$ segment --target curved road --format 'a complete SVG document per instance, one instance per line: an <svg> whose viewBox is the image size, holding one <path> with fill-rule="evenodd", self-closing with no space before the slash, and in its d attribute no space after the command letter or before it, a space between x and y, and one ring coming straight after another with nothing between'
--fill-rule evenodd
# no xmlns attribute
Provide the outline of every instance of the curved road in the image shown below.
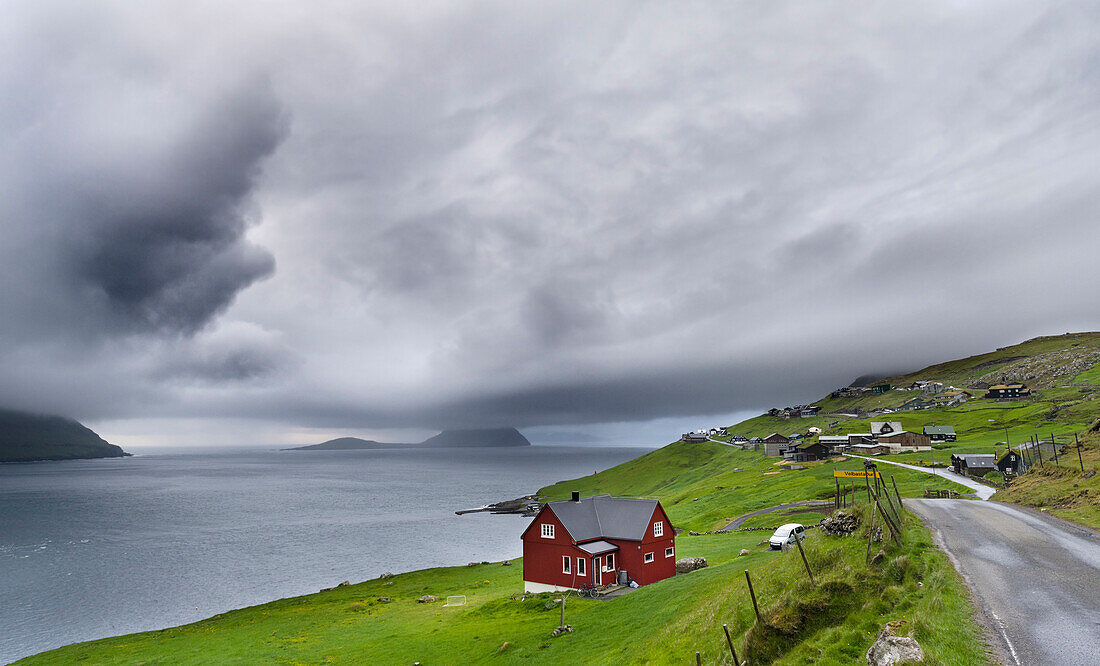
<svg viewBox="0 0 1100 666"><path fill-rule="evenodd" d="M784 509L800 507L827 506L833 506L833 501L806 500L802 501L777 505L746 514L738 517L718 531L723 532L738 528L748 519L757 516Z"/></svg>
<svg viewBox="0 0 1100 666"><path fill-rule="evenodd" d="M1007 504L966 500L904 499L905 504L931 528L937 544L947 552L973 592L976 604L981 608L987 628L1001 646L1004 663L1020 666L1039 664L1075 666L1098 663L1100 647L1100 535L1088 529Z"/></svg>
<svg viewBox="0 0 1100 666"><path fill-rule="evenodd" d="M844 454L850 457L865 459L878 463L883 463L931 474L942 477L975 490L979 499L987 500L995 493L996 489L967 477L948 470L944 468L933 469L862 456L851 454Z"/></svg>

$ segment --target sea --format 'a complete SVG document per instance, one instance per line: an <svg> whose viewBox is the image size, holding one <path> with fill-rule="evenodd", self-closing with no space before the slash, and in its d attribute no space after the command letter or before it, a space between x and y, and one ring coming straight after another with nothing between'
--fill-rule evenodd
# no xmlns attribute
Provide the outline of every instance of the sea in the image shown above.
<svg viewBox="0 0 1100 666"><path fill-rule="evenodd" d="M616 447L535 446L511 448L330 451L245 450L155 453L127 458L0 465L0 664L73 642L186 624L224 611L314 592L346 580L358 582L389 572L512 558L521 555L520 534L530 518L482 513L457 516L454 511L523 496L559 480L588 475L641 455L651 449Z"/></svg>

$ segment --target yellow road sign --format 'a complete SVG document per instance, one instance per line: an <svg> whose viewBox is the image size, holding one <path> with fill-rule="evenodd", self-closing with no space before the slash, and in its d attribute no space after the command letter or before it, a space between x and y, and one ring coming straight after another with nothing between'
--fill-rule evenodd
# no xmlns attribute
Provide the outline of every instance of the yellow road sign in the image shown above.
<svg viewBox="0 0 1100 666"><path fill-rule="evenodd" d="M834 477L841 478L872 478L869 472L862 470L834 470ZM876 471L874 475L881 479L881 474Z"/></svg>

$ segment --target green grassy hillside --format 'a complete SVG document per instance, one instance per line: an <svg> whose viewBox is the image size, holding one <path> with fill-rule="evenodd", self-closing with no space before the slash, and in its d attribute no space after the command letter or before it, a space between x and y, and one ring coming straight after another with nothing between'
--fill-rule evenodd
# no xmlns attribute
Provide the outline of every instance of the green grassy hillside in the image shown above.
<svg viewBox="0 0 1100 666"><path fill-rule="evenodd" d="M707 556L710 567L648 586L609 602L568 598L565 619L576 631L557 638L550 637L559 620L558 594L513 601L511 594L522 589L520 562L505 568L496 563L418 571L227 613L185 626L74 645L21 660L18 664L179 664L246 663L299 664L340 663L404 664L423 663L686 664L700 651L706 664L731 664L721 626L728 623L741 655L756 664L849 664L859 662L886 621L902 620L923 646L931 664L986 664L963 586L944 555L933 547L927 532L909 515L901 548L886 543L887 557L876 565L864 565L866 540L812 534L805 544L818 585L809 584L797 551L783 553L760 546L761 534L750 532L678 539L679 556ZM440 603L416 603L423 594L467 596L467 605L447 609ZM756 624L743 571L750 570L765 622Z"/></svg>
<svg viewBox="0 0 1100 666"><path fill-rule="evenodd" d="M658 498L677 527L688 530L705 531L721 527L737 516L762 508L795 501L832 498L836 488L833 470L862 470L863 460L840 458L802 464L803 470L792 470L789 465L776 464L778 459L712 442L690 443L680 441L597 474L558 483L540 490L538 495L552 499L565 499L575 490L585 495L608 493L613 495ZM902 496L922 496L924 489L952 489L962 493L971 492L967 488L941 478L921 472L883 466L882 472L887 480L894 477Z"/></svg>
<svg viewBox="0 0 1100 666"><path fill-rule="evenodd" d="M554 663L690 663L699 650L705 663L730 663L720 625L729 624L741 654L755 664L858 664L883 624L899 619L921 643L931 664L987 664L964 586L918 521L906 514L902 546L875 544L887 552L877 564L865 564L866 533L848 538L811 533L806 551L819 585L806 581L798 553L770 552L760 543L767 533L747 532L677 537L677 556L705 556L711 567L644 587L614 601L568 600L567 621L576 631L555 639L549 635L558 622L557 594L518 601L510 596L522 589L520 562L508 567L490 564L419 571L223 614L191 625L69 646L23 660L25 664L112 663ZM984 383L1023 380L1037 393L1016 403L977 399L957 407L876 416L919 432L925 424L954 425L960 441L939 446L932 455L942 462L950 452L987 451L1035 433L1062 435L1085 430L1100 414L1095 392L1100 391L1100 334L1079 334L1037 340L886 380L901 387L926 378L966 389ZM720 527L739 515L781 503L832 497L835 469L861 469L863 461L839 459L805 464L800 470L758 453L711 442L675 443L594 475L557 483L539 491L545 498L565 498L572 491L658 498L677 527L701 532ZM1072 471L1069 455L1006 491L1006 499L1041 506L1087 523L1095 513L1096 475L1088 475L1100 462L1100 436L1088 435L1083 456L1086 472ZM730 431L751 435L800 432L815 425L833 433L866 431L871 418L840 416L899 406L915 393L892 391L879 395L822 399L823 415L786 421L766 414L733 426ZM926 488L967 490L936 476L882 465L882 474L906 496L921 495ZM817 515L799 508L753 519L750 525L767 526L792 519L810 523ZM453 608L415 602L420 595L467 595L468 605ZM756 622L744 583L744 570L752 572L764 621ZM894 457L920 463L928 453Z"/></svg>

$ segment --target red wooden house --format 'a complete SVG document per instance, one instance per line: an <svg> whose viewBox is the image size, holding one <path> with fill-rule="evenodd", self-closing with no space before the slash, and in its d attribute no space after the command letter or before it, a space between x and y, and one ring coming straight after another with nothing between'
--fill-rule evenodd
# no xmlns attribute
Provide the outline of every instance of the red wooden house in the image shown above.
<svg viewBox="0 0 1100 666"><path fill-rule="evenodd" d="M675 536L673 527L659 502L655 500L616 498L606 494L581 499L576 491L571 500L548 502L539 512L523 534L523 576L527 593L579 588L589 582L599 586L615 582L621 571L640 585L652 583L675 575Z"/></svg>

